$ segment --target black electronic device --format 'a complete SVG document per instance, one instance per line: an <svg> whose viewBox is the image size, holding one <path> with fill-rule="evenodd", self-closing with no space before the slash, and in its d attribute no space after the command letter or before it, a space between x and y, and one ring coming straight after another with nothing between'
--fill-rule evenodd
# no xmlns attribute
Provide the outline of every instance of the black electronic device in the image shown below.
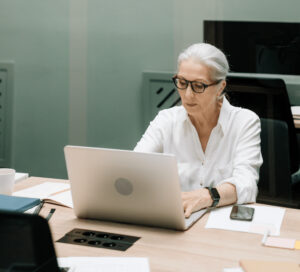
<svg viewBox="0 0 300 272"><path fill-rule="evenodd" d="M204 20L204 41L214 45L222 50L228 58L231 72L254 73L280 74L295 75L300 75L300 23L296 22L267 22L245 21L234 21Z"/></svg>
<svg viewBox="0 0 300 272"><path fill-rule="evenodd" d="M213 201L212 205L210 206L212 207L216 207L218 204L220 200L220 196L216 188L212 187L206 187L205 186L206 190L207 188Z"/></svg>
<svg viewBox="0 0 300 272"><path fill-rule="evenodd" d="M112 233L85 229L80 229L76 228L67 233L61 238L57 242L73 244L78 245L109 249L123 251L125 251L133 245L136 241L140 239L140 237L132 236L121 234Z"/></svg>
<svg viewBox="0 0 300 272"><path fill-rule="evenodd" d="M51 271L62 271L59 269L56 256L50 231L47 220L40 216L36 215L19 213L17 212L3 212L0 212L0 272L8 271L12 272L23 271L23 272L30 271L44 272Z"/></svg>
<svg viewBox="0 0 300 272"><path fill-rule="evenodd" d="M255 209L250 207L248 207L241 205L234 205L232 208L230 215L230 218L234 220L251 221L252 221Z"/></svg>

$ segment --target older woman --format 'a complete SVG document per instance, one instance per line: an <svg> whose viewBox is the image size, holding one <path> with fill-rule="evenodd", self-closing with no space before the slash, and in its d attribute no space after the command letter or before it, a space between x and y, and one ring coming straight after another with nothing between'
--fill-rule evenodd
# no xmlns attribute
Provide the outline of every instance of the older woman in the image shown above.
<svg viewBox="0 0 300 272"><path fill-rule="evenodd" d="M220 206L239 203L255 202L257 194L257 184L259 176L259 169L262 163L262 159L260 147L260 121L257 115L249 110L235 107L230 104L223 94L226 83L226 78L229 68L225 55L218 49L210 44L201 43L190 46L179 55L178 62L178 72L173 78L174 83L177 88L183 105L161 111L151 123L142 138L138 143L134 150L144 152L160 152L173 154L177 157L179 175L181 184L183 204L186 218L193 212L210 206Z"/></svg>

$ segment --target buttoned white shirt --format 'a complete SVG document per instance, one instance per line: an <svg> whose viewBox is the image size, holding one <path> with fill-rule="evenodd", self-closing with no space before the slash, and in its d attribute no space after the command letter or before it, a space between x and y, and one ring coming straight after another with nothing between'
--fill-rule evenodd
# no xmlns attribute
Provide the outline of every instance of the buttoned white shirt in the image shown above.
<svg viewBox="0 0 300 272"><path fill-rule="evenodd" d="M257 185L259 177L259 169L262 163L260 143L260 120L256 114L249 110L232 106L224 97L223 102L217 124L212 130L204 153L196 130L183 106L178 106L168 109L160 111L153 121L150 124L143 136L134 149L134 151L143 152L159 152L163 153L174 154L177 160L180 183L182 191L190 191L209 186L216 186L226 182L235 185L238 199L237 203L255 202L258 190Z"/></svg>

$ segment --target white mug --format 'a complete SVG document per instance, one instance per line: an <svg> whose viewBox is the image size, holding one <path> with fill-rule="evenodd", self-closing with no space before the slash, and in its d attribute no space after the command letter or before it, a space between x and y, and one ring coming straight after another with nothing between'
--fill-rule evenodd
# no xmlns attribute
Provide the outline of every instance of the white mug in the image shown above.
<svg viewBox="0 0 300 272"><path fill-rule="evenodd" d="M14 169L4 168L0 168L0 194L12 195L14 185L15 181L15 171Z"/></svg>

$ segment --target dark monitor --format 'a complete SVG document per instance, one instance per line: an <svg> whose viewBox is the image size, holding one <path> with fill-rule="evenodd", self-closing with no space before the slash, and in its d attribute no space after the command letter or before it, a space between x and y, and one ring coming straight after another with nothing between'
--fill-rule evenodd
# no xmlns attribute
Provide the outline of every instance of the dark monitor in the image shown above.
<svg viewBox="0 0 300 272"><path fill-rule="evenodd" d="M264 22L230 21L216 21L206 20L204 23L204 42L212 44L221 49L228 58L231 72L253 73L283 74L288 75L300 75L300 23Z"/></svg>
<svg viewBox="0 0 300 272"><path fill-rule="evenodd" d="M56 256L50 231L47 220L37 215L26 214L11 212L0 212L0 272L35 271L41 272L52 271L54 272L59 271Z"/></svg>

